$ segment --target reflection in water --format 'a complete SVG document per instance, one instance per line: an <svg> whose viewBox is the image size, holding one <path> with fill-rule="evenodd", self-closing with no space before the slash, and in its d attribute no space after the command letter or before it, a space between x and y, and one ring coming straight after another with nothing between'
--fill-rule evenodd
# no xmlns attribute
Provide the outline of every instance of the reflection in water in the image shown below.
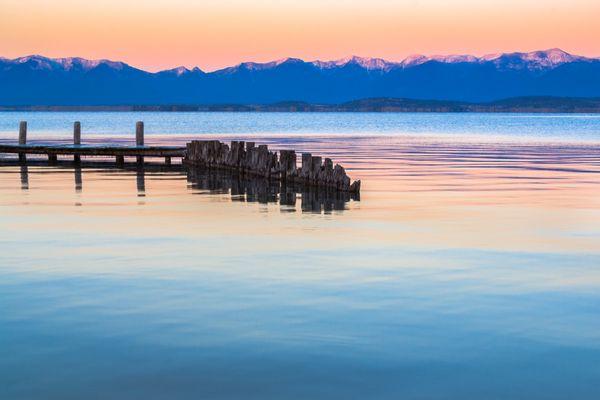
<svg viewBox="0 0 600 400"><path fill-rule="evenodd" d="M347 198L218 173L145 165L143 172L130 164L121 169L83 162L84 191L75 194L72 165L29 164L29 170L16 164L0 168L0 282L0 399L72 398L149 399L332 399L503 399L598 399L600 347L600 179L600 146L483 144L376 137L326 138L299 136L256 138L258 142L331 156L348 167L352 176L365 182L361 201L344 204L351 211L323 216L301 211L339 209ZM145 194L141 208L137 195Z"/></svg>
<svg viewBox="0 0 600 400"><path fill-rule="evenodd" d="M187 178L192 188L222 194L230 193L232 201L258 202L263 204L274 203L279 203L284 210L291 211L295 210L298 195L300 195L301 209L304 212L319 213L345 210L347 203L352 200L360 200L359 194L352 194L328 189L296 184L289 184L271 181L259 177L243 176L233 172L191 168L187 172Z"/></svg>
<svg viewBox="0 0 600 400"><path fill-rule="evenodd" d="M139 164L135 164L126 170L116 167L103 167L104 172L112 173L120 171L135 171L137 193L138 197L146 197L146 173L149 168L149 173L163 173L167 171L176 172L186 175L189 185L192 189L207 191L211 194L230 194L231 201L238 202L255 202L263 204L278 203L284 211L294 212L299 198L302 212L315 213L330 213L334 211L342 211L346 209L346 204L351 201L360 201L360 194L337 191L329 188L321 188L299 184L288 184L281 182L270 181L263 178L251 176L243 176L235 172L194 168L188 168L179 166L154 168ZM77 193L83 191L82 164L75 164L66 166L45 166L45 171L67 171L72 168L74 173L74 186ZM29 168L24 164L20 166L21 186L22 190L29 190Z"/></svg>
<svg viewBox="0 0 600 400"><path fill-rule="evenodd" d="M64 171L72 168L74 175L74 183L75 191L79 194L82 190L83 185L82 170L81 165L74 163L72 167L51 167L58 171ZM29 190L29 169L28 165L24 163L20 163L20 170L21 190Z"/></svg>
<svg viewBox="0 0 600 400"><path fill-rule="evenodd" d="M75 163L74 168L75 188L76 192L78 192L78 193L82 191L82 170L80 165Z"/></svg>
<svg viewBox="0 0 600 400"><path fill-rule="evenodd" d="M23 190L28 190L29 188L29 182L28 167L25 163L20 166L20 170L21 188Z"/></svg>
<svg viewBox="0 0 600 400"><path fill-rule="evenodd" d="M145 195L145 171L143 163L138 163L136 169L136 178L138 197L144 197Z"/></svg>

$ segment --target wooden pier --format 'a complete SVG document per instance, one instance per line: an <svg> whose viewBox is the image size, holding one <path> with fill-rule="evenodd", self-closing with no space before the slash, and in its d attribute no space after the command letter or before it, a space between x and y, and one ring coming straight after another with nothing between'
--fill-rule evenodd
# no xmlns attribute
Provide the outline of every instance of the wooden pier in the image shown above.
<svg viewBox="0 0 600 400"><path fill-rule="evenodd" d="M18 144L0 144L0 153L18 154L18 163L27 164L27 155L45 155L49 164L58 164L58 156L72 156L75 164L81 163L81 156L114 157L117 166L122 167L125 163L125 157L134 157L137 165L143 165L145 157L164 158L164 166L170 166L173 158L181 158L183 164L193 167L234 171L241 175L251 175L271 181L281 181L289 185L293 184L332 189L340 192L360 193L361 180L352 181L342 166L334 163L330 158L324 158L307 153L301 153L301 165L299 166L295 150L280 150L276 152L270 151L266 145L256 146L254 142L234 141L229 145L216 140L193 140L184 147L168 146L147 146L144 142L144 124L140 121L136 123L135 134L136 142L135 146L114 145L93 145L81 144L81 122L75 122L73 126L73 144L27 144L27 121L22 121L19 126L19 137Z"/></svg>
<svg viewBox="0 0 600 400"><path fill-rule="evenodd" d="M136 146L116 145L95 145L81 144L81 122L75 122L73 128L73 144L27 144L27 122L22 121L19 126L19 139L18 144L6 144L0 143L0 153L11 154L17 154L20 161L25 162L28 155L47 155L49 163L56 163L58 156L73 156L73 161L78 164L81 160L81 156L114 157L117 164L124 164L126 157L134 157L138 163L143 163L145 157L151 157L164 158L165 164L170 165L172 158L184 158L186 154L186 146L150 146L144 145L144 125L142 121L136 123Z"/></svg>

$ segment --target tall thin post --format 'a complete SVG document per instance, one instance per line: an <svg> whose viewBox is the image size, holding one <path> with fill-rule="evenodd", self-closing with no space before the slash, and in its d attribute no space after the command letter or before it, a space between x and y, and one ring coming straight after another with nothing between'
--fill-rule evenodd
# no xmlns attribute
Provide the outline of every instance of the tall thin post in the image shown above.
<svg viewBox="0 0 600 400"><path fill-rule="evenodd" d="M143 146L144 144L144 125L143 121L138 121L136 124L136 145L139 146Z"/></svg>
<svg viewBox="0 0 600 400"><path fill-rule="evenodd" d="M77 146L81 145L81 123L77 120L75 123L74 121L73 140L73 144ZM74 157L74 162L76 163L80 163L81 159L79 154L75 154Z"/></svg>
<svg viewBox="0 0 600 400"><path fill-rule="evenodd" d="M136 124L136 146L144 146L144 125L143 121L138 121ZM139 163L143 163L144 161L144 157L140 156L137 157L137 162Z"/></svg>
<svg viewBox="0 0 600 400"><path fill-rule="evenodd" d="M26 145L27 143L27 121L20 121L19 128L19 145ZM24 162L26 161L26 154L24 153L19 153L19 161Z"/></svg>
<svg viewBox="0 0 600 400"><path fill-rule="evenodd" d="M81 124L79 121L75 121L77 122L74 122L73 141L74 145L80 145L81 143Z"/></svg>
<svg viewBox="0 0 600 400"><path fill-rule="evenodd" d="M19 145L26 145L27 141L27 121L21 121L19 125Z"/></svg>

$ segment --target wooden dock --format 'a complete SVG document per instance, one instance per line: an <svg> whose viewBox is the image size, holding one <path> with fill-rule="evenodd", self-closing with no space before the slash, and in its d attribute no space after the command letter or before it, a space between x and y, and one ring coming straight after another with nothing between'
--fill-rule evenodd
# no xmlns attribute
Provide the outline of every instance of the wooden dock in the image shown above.
<svg viewBox="0 0 600 400"><path fill-rule="evenodd" d="M184 158L186 155L186 146L150 146L144 145L144 125L141 121L136 123L136 144L131 146L123 145L95 145L81 144L81 125L78 121L74 123L73 136L73 144L27 144L27 123L23 120L19 126L19 140L18 144L4 144L0 143L0 153L9 154L17 154L20 161L26 161L27 155L46 155L50 163L56 162L58 156L73 156L73 161L77 162L81 162L81 156L114 157L117 164L123 164L125 161L125 157L135 157L138 163L144 162L144 157L156 157L165 159L165 164L170 164L172 158Z"/></svg>
<svg viewBox="0 0 600 400"><path fill-rule="evenodd" d="M184 147L168 146L148 146L144 144L144 123L140 121L136 123L135 137L136 141L135 146L117 145L95 145L81 144L81 123L75 122L73 126L73 144L27 144L27 121L21 121L19 127L19 144L0 144L0 153L18 154L18 163L27 164L27 155L46 155L49 164L58 164L58 156L72 156L75 164L80 164L82 156L91 157L114 157L117 166L124 167L126 157L134 157L139 165L143 165L145 157L154 158L164 158L164 164L170 166L173 157L182 159L182 164L203 168L231 170L243 175L251 175L260 177L269 181L280 181L290 184L295 184L325 188L344 192L359 193L361 184L360 179L352 182L342 165L334 164L331 159L306 153L301 154L301 166L299 166L295 150L270 151L266 145L256 146L254 142L234 141L229 145L216 140L193 140Z"/></svg>
<svg viewBox="0 0 600 400"><path fill-rule="evenodd" d="M166 146L130 146L108 145L63 145L59 144L55 145L38 144L20 145L0 144L0 153L13 154L27 154L55 156L62 155L96 156L135 157L185 157L186 151L186 147Z"/></svg>

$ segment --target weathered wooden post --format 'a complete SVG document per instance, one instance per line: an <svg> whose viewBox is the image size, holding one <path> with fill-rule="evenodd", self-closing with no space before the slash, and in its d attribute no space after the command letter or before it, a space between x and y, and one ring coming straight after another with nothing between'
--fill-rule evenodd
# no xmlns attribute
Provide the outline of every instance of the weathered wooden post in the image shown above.
<svg viewBox="0 0 600 400"><path fill-rule="evenodd" d="M27 122L25 121L20 121L19 128L19 145L26 145L27 143ZM19 161L24 162L26 161L26 154L24 153L19 153L18 158L19 156Z"/></svg>
<svg viewBox="0 0 600 400"><path fill-rule="evenodd" d="M310 172L312 164L312 157L311 153L302 153L302 161L300 173L300 177L304 179L308 179L309 177Z"/></svg>
<svg viewBox="0 0 600 400"><path fill-rule="evenodd" d="M78 147L81 143L81 123L77 120L75 123L74 121L73 140L73 144ZM79 154L75 154L74 157L74 162L78 164L81 160L81 159Z"/></svg>
<svg viewBox="0 0 600 400"><path fill-rule="evenodd" d="M139 146L143 146L144 144L144 125L143 121L138 121L136 124L136 145Z"/></svg>
<svg viewBox="0 0 600 400"><path fill-rule="evenodd" d="M116 162L117 166L123 166L124 164L124 156L122 155L117 155L116 158Z"/></svg>
<svg viewBox="0 0 600 400"><path fill-rule="evenodd" d="M48 163L51 164L55 164L57 161L57 154L49 153L48 154Z"/></svg>
<svg viewBox="0 0 600 400"><path fill-rule="evenodd" d="M166 156L165 159L165 165L171 165L171 158L170 156Z"/></svg>
<svg viewBox="0 0 600 400"><path fill-rule="evenodd" d="M74 134L73 138L74 142L74 145L80 145L81 143L81 124L79 121L75 121L74 124Z"/></svg>
<svg viewBox="0 0 600 400"><path fill-rule="evenodd" d="M138 121L136 124L136 146L144 146L144 125L143 121ZM144 161L144 157L142 156L138 156L137 158L137 162L139 163L143 163Z"/></svg>
<svg viewBox="0 0 600 400"><path fill-rule="evenodd" d="M26 145L27 141L27 121L20 121L19 128L19 145Z"/></svg>

